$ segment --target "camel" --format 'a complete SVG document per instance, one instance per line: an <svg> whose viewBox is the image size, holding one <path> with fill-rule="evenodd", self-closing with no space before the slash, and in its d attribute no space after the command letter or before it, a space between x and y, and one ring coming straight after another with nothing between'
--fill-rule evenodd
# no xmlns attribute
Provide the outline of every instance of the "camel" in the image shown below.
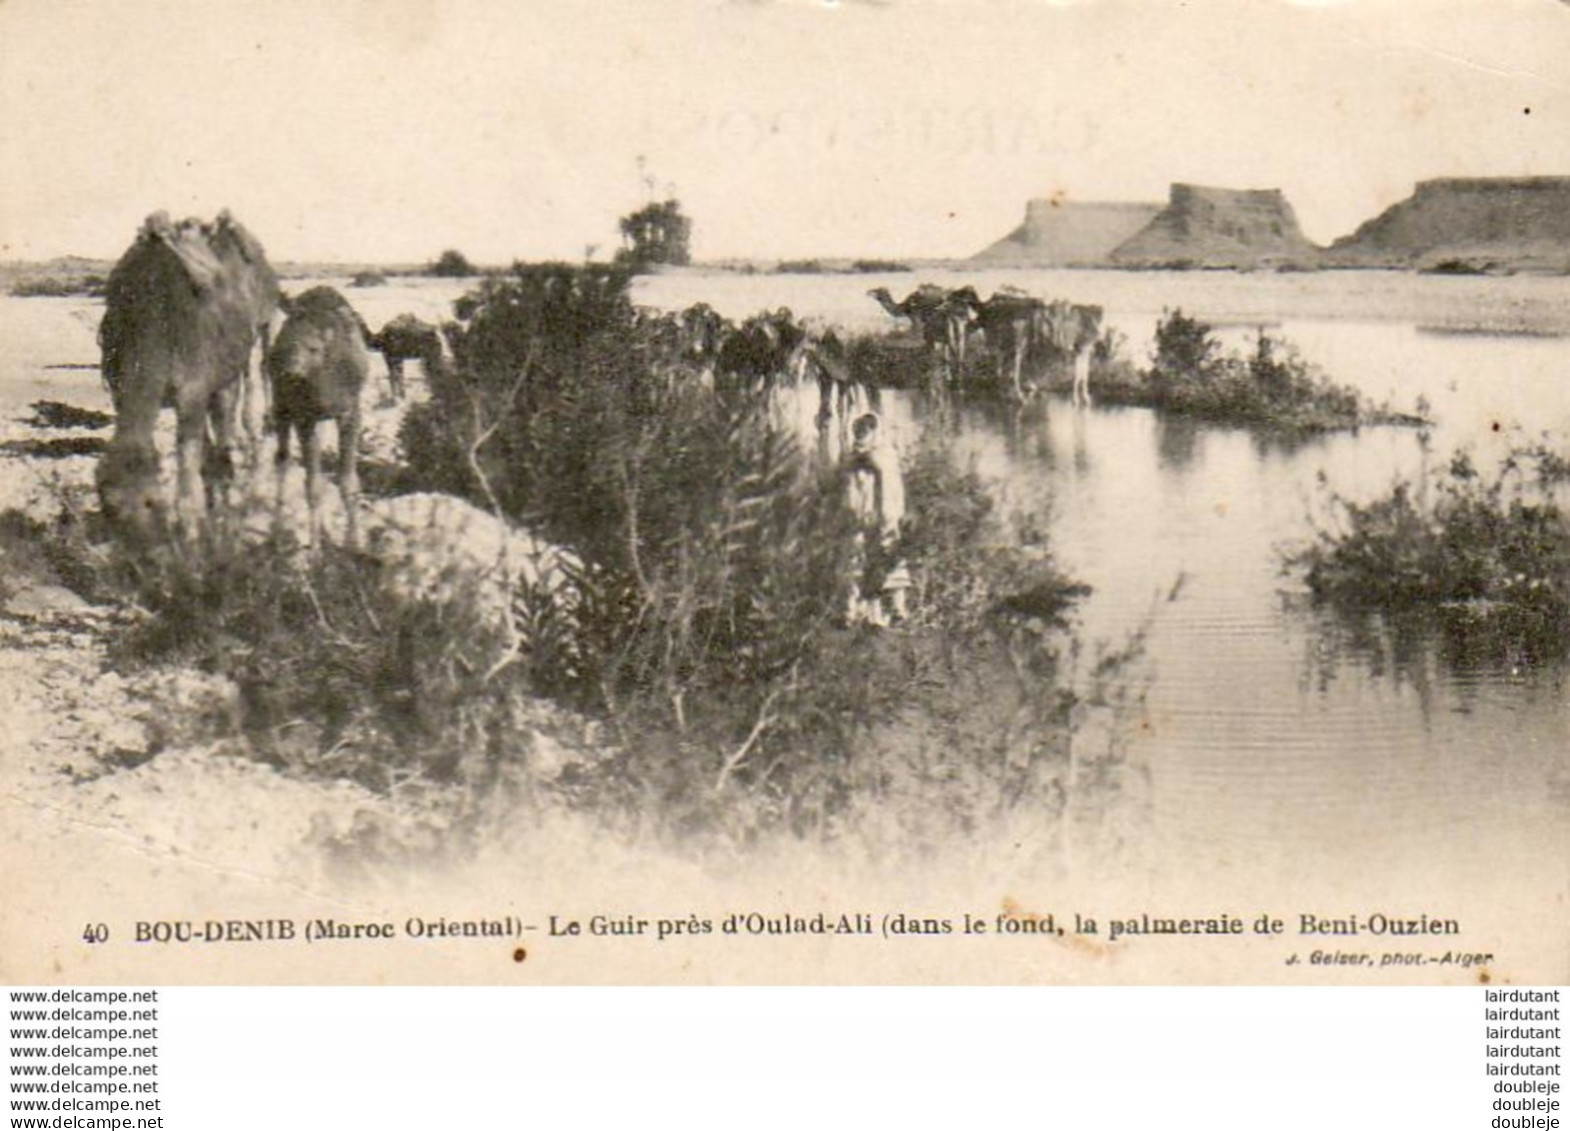
<svg viewBox="0 0 1570 1131"><path fill-rule="evenodd" d="M147 534L163 512L159 496L159 461L153 434L161 408L172 405L177 417L176 519L191 534L201 523L211 496L232 479L235 414L258 336L263 341L279 300L277 280L257 240L225 211L211 225L189 219L176 224L163 211L147 217L135 241L113 268L105 288L106 309L99 331L103 376L116 410L116 430L95 473L105 515Z"/></svg>
<svg viewBox="0 0 1570 1131"><path fill-rule="evenodd" d="M719 347L715 362L716 376L768 391L782 377L799 378L808 339L807 331L787 307L769 313L754 315L725 335Z"/></svg>
<svg viewBox="0 0 1570 1131"><path fill-rule="evenodd" d="M1036 325L1035 336L1038 343L1059 357L1071 358L1073 367L1073 399L1075 406L1090 406L1089 375L1091 352L1099 336L1103 309L1098 306L1075 305L1060 299L1043 305Z"/></svg>
<svg viewBox="0 0 1570 1131"><path fill-rule="evenodd" d="M879 287L867 292L891 316L909 320L933 355L949 383L955 383L962 373L968 336L972 324L976 293L970 286L951 290L932 284L923 284L896 304L887 288Z"/></svg>
<svg viewBox="0 0 1570 1131"><path fill-rule="evenodd" d="M339 456L338 480L347 516L347 543L357 545L357 507L359 491L357 461L361 422L361 394L370 369L363 324L346 299L332 287L318 286L293 299L289 315L267 355L266 366L274 391L274 424L277 437L276 468L280 513L291 432L299 438L304 462L313 546L321 546L322 524L320 509L320 451L316 425L331 417L337 425Z"/></svg>
<svg viewBox="0 0 1570 1131"><path fill-rule="evenodd" d="M400 401L404 398L403 365L406 360L420 360L428 381L433 373L446 364L445 343L439 328L405 312L390 320L376 334L367 334L367 344L382 355L387 364L389 391L392 402Z"/></svg>
<svg viewBox="0 0 1570 1131"><path fill-rule="evenodd" d="M684 359L692 362L703 368L710 368L716 363L721 346L730 327L726 319L706 303L700 302L684 310L679 317L681 329L681 354Z"/></svg>
<svg viewBox="0 0 1570 1131"><path fill-rule="evenodd" d="M1003 384L1005 369L1011 374L1012 391L1016 400L1024 400L1023 370L1038 332L1039 323L1046 306L1040 299L1020 293L1006 290L994 293L987 301L973 303L976 321L995 357L998 383Z"/></svg>

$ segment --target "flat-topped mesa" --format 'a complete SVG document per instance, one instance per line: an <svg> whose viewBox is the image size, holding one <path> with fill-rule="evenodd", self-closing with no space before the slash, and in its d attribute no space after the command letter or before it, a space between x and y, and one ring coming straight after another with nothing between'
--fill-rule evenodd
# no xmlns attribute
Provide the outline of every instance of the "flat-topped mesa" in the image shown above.
<svg viewBox="0 0 1570 1131"><path fill-rule="evenodd" d="M1336 240L1326 254L1327 263L1338 266L1462 269L1519 268L1570 270L1570 176L1442 178L1418 182L1412 196L1393 205L1348 236Z"/></svg>
<svg viewBox="0 0 1570 1131"><path fill-rule="evenodd" d="M1147 225L1113 250L1109 258L1115 265L1129 267L1204 267L1208 268L1303 267L1315 265L1320 251L1302 235L1292 206L1279 189L1243 190L1176 183L1171 186L1169 202Z"/></svg>
<svg viewBox="0 0 1570 1131"><path fill-rule="evenodd" d="M1024 222L1009 234L971 258L972 262L1002 266L1104 266L1113 249L1149 223L1163 208L1155 203L1099 202L1069 202L1054 198L1028 200Z"/></svg>

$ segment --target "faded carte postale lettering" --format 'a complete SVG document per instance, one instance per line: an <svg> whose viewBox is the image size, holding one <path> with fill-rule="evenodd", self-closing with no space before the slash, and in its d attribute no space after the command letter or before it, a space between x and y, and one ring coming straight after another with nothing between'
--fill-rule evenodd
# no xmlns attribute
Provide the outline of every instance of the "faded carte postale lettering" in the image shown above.
<svg viewBox="0 0 1570 1131"><path fill-rule="evenodd" d="M1350 4L604 3L566 20L544 3L393 5L0 7L0 462L0 981L24 983L958 983L1462 985L1565 982L1570 855L1570 520L1560 511L1570 439L1569 9L1548 4Z"/></svg>

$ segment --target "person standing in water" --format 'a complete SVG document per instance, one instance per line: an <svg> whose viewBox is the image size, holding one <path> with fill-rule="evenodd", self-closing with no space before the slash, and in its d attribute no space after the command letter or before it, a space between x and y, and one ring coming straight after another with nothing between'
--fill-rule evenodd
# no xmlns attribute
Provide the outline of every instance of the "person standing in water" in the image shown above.
<svg viewBox="0 0 1570 1131"><path fill-rule="evenodd" d="M881 433L879 417L873 412L857 417L852 428L852 446L845 458L846 499L856 522L854 572L846 613L847 623L867 623L879 628L903 621L908 614L907 593L912 580L900 552L900 528L905 512L905 491L897 450Z"/></svg>

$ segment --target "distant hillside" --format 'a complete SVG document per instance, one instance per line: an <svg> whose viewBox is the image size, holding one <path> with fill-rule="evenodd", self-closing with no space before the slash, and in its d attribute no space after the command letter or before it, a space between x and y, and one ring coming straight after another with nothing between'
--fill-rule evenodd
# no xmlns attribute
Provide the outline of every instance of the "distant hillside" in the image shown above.
<svg viewBox="0 0 1570 1131"><path fill-rule="evenodd" d="M1325 255L1326 265L1461 270L1512 269L1570 270L1570 176L1514 178L1445 178L1418 182L1413 195L1360 226L1352 235L1337 240Z"/></svg>
<svg viewBox="0 0 1570 1131"><path fill-rule="evenodd" d="M1292 208L1280 190L1242 190L1173 183L1168 204L1147 225L1113 250L1109 258L1115 265L1133 267L1214 267L1313 266L1320 251L1303 236Z"/></svg>
<svg viewBox="0 0 1570 1131"><path fill-rule="evenodd" d="M972 262L1004 266L1064 266L1105 264L1112 250L1140 230L1162 210L1160 204L1101 202L1061 202L1045 199L1027 201L1026 215L1019 227L972 258Z"/></svg>

